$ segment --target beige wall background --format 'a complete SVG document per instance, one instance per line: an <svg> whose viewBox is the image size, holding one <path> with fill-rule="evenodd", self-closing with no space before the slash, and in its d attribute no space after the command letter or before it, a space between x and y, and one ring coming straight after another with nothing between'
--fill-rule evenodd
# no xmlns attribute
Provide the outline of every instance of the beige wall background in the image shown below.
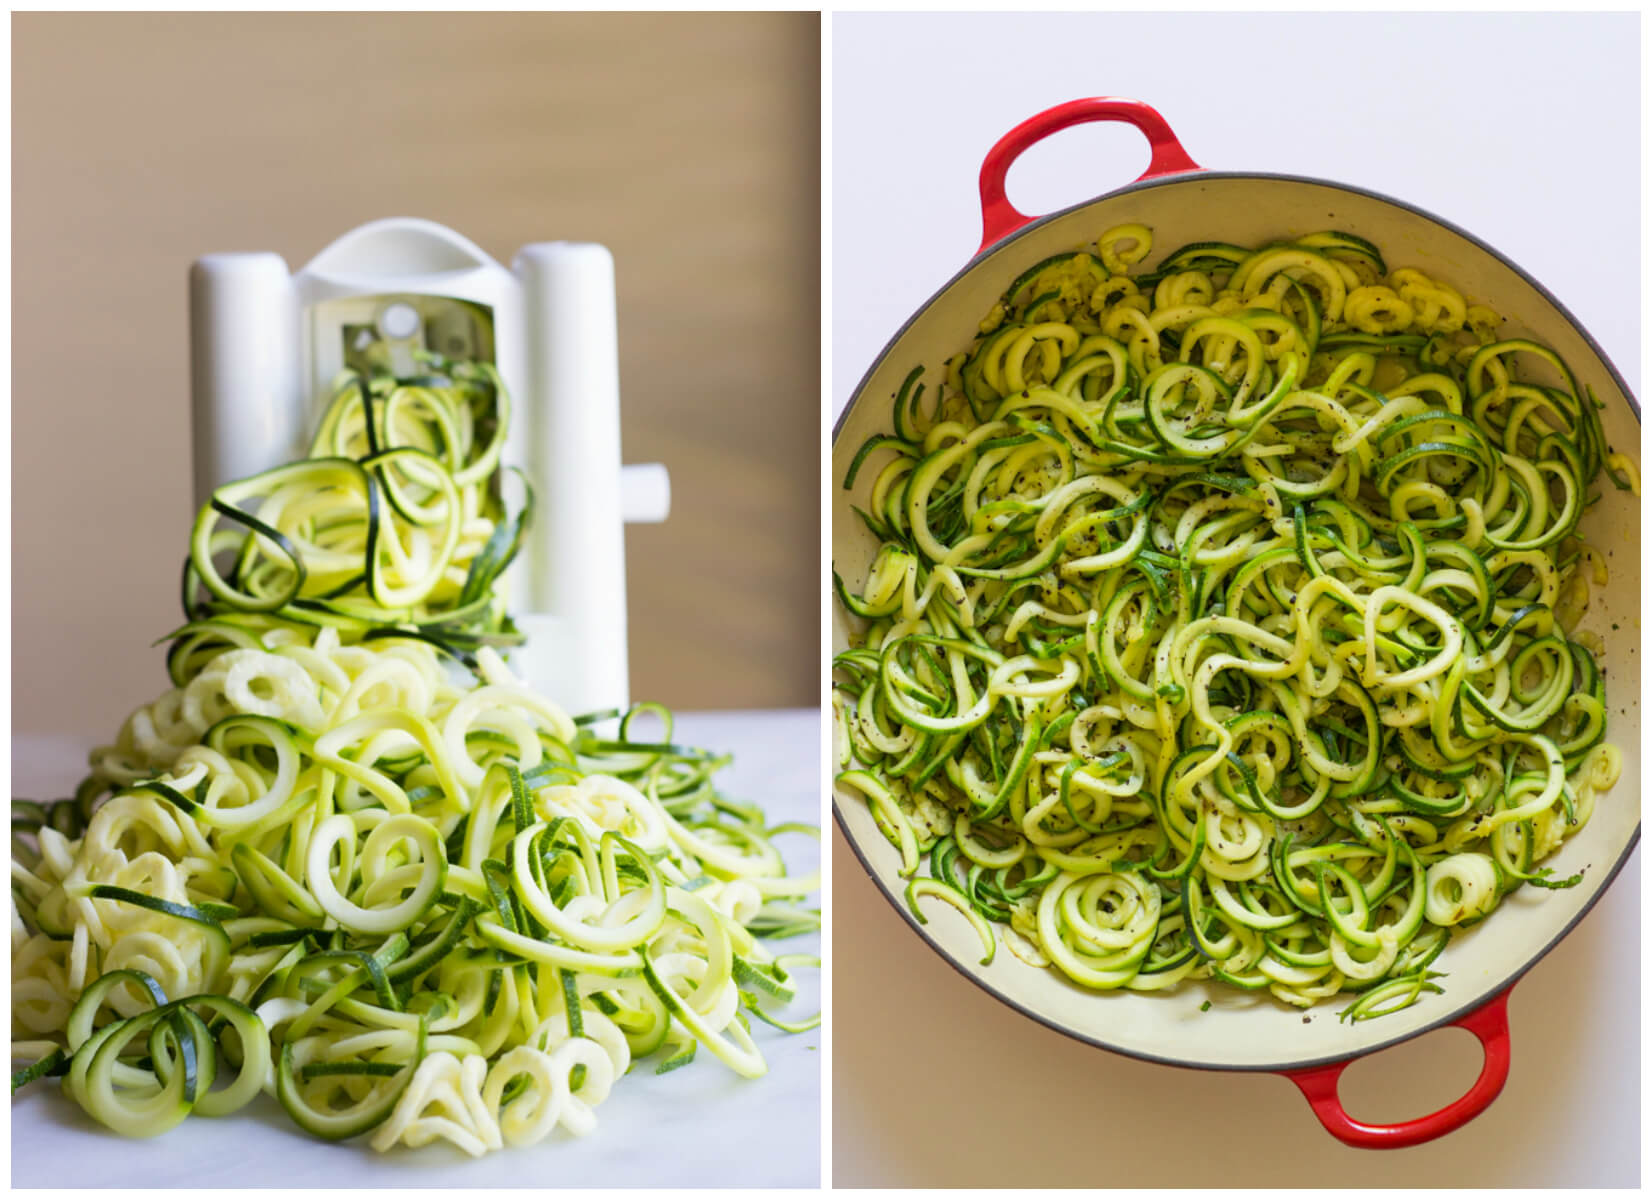
<svg viewBox="0 0 1652 1200"><path fill-rule="evenodd" d="M149 644L179 623L177 582L191 521L186 270L196 256L222 250L276 250L295 270L336 236L374 217L416 214L454 227L503 261L525 242L559 239L605 242L617 258L624 453L627 461L665 461L674 477L671 520L627 530L633 695L688 709L815 705L818 700L819 227L819 18L813 14L560 14L32 14L13 17L13 726L109 738L127 711L165 688L162 651Z"/></svg>

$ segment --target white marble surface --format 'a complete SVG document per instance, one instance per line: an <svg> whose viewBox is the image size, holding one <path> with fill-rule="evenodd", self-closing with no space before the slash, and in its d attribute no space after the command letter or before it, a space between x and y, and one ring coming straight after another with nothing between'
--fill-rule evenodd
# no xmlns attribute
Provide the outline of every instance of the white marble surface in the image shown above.
<svg viewBox="0 0 1652 1200"><path fill-rule="evenodd" d="M981 237L976 180L983 155L1003 133L1043 108L1087 94L1135 97L1160 109L1195 160L1212 169L1269 171L1334 179L1406 199L1466 228L1521 263L1576 313L1635 389L1640 369L1640 35L1634 14L1097 14L840 14L832 18L833 416L900 325L970 259ZM1293 1085L1278 1076L1193 1072L1143 1063L1086 1047L1033 1024L962 979L910 932L834 834L833 891L834 949L833 1173L835 1186L1635 1187L1640 1178L1640 854L1638 850L1594 912L1512 992L1513 1066L1507 1088L1488 1112L1461 1131L1431 1145L1379 1154L1348 1149L1323 1133ZM1348 1070L1342 1092L1354 1115L1394 1121L1437 1109L1463 1092L1480 1068L1479 1046L1466 1032L1435 1032ZM1145 142L1126 126L1071 129L1028 153L1009 176L1009 198L1029 214L1064 208L1135 179L1148 162ZM1544 63L1507 88L1465 63Z"/></svg>
<svg viewBox="0 0 1652 1200"><path fill-rule="evenodd" d="M754 1032L769 1061L770 1073L760 1080L742 1080L708 1054L686 1068L658 1078L646 1067L620 1081L598 1112L598 1128L584 1140L557 1133L536 1147L505 1150L474 1160L447 1145L379 1156L363 1143L327 1144L304 1136L268 1097L225 1119L194 1118L153 1141L125 1141L92 1122L49 1081L33 1086L13 1102L11 1120L13 1187L517 1187L818 1186L820 1175L821 1052L819 1030L792 1037L758 1023ZM719 778L731 795L763 805L772 820L819 820L819 715L812 711L680 714L676 739L734 752L735 764ZM13 788L18 796L61 795L80 777L85 741L22 734L13 740ZM783 845L796 871L815 866L811 841L793 836ZM784 942L787 950L816 953L820 939L813 937Z"/></svg>

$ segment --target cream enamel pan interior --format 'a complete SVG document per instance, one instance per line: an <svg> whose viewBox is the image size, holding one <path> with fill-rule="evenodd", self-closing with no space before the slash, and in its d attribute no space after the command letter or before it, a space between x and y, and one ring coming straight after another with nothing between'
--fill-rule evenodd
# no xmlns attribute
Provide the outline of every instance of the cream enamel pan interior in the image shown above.
<svg viewBox="0 0 1652 1200"><path fill-rule="evenodd" d="M1271 998L1193 982L1168 994L1100 993L1080 988L1052 969L1034 969L1003 950L982 968L980 939L959 914L939 905L927 907L928 925L915 924L904 901L898 851L878 831L863 798L840 790L834 799L837 819L868 872L910 925L960 972L1026 1015L1089 1044L1144 1059L1206 1069L1281 1070L1349 1059L1420 1034L1478 1008L1514 982L1581 919L1624 864L1639 835L1640 737L1639 500L1601 478L1595 487L1602 497L1580 527L1607 558L1611 582L1594 590L1584 626L1605 639L1609 739L1624 751L1623 775L1585 828L1548 861L1561 877L1582 870L1583 882L1570 890L1521 889L1505 899L1487 921L1455 937L1437 964L1445 990L1399 1013L1352 1025L1336 1019L1337 1000L1314 1008L1311 1019ZM853 492L841 487L849 462L868 436L891 431L890 402L907 372L921 362L933 381L947 357L964 347L980 319L1021 271L1052 254L1080 247L1114 225L1138 221L1152 228L1155 249L1139 271L1186 243L1217 239L1247 246L1327 229L1346 231L1375 242L1391 266L1412 265L1453 284L1473 302L1488 304L1505 318L1502 336L1528 336L1554 348L1605 405L1601 417L1609 446L1639 458L1639 413L1622 378L1562 305L1524 272L1469 234L1395 200L1341 185L1284 176L1201 171L1146 181L1035 222L987 249L924 306L890 343L861 383L833 436L832 563L857 593L878 545L851 507L863 505L875 470L862 471ZM850 617L834 602L834 652L846 648Z"/></svg>

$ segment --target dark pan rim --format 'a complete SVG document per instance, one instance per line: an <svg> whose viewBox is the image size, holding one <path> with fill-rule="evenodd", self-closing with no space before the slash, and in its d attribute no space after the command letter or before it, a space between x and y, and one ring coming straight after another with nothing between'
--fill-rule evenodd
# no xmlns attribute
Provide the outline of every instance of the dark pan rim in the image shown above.
<svg viewBox="0 0 1652 1200"><path fill-rule="evenodd" d="M1461 1020L1516 984L1590 913L1625 866L1640 838L1639 822L1610 870L1596 884L1590 896L1572 919L1526 961L1458 1007L1422 1027L1350 1053L1267 1064L1234 1064L1184 1059L1127 1048L1084 1033L1033 1010L970 970L942 947L916 919L875 870L849 829L834 787L833 817L860 865L905 924L960 975L1009 1008L1052 1031L1098 1049L1142 1061L1184 1069L1262 1073L1284 1073L1347 1062L1394 1047ZM1256 179L1324 187L1374 199L1417 216L1450 231L1510 269L1543 297L1586 343L1626 399L1638 424L1642 420L1641 406L1608 354L1555 294L1503 253L1463 228L1424 209L1373 190L1307 176L1259 172L1199 171L1138 182L1036 219L1009 236L983 249L928 299L897 331L860 379L848 403L833 422L832 439L834 448L851 412L858 406L870 381L914 323L958 282L977 268L984 259L1048 223L1105 200L1131 193L1216 179Z"/></svg>

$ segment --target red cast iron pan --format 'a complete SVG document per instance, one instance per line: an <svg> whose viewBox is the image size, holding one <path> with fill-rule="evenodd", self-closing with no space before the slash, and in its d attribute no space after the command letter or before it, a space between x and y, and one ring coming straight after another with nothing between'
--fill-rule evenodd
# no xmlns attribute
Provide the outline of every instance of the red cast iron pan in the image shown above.
<svg viewBox="0 0 1652 1200"><path fill-rule="evenodd" d="M1142 1059L1190 1068L1277 1072L1296 1083L1327 1130L1349 1145L1374 1148L1410 1146L1442 1136L1484 1112L1502 1090L1512 1061L1506 999L1518 980L1586 915L1621 869L1639 838L1639 511L1636 497L1606 486L1581 528L1592 543L1611 556L1611 583L1595 590L1584 626L1601 634L1609 663L1609 739L1624 751L1624 774L1590 821L1550 862L1561 877L1582 869L1584 882L1568 891L1521 890L1505 898L1490 920L1454 939L1439 963L1447 990L1389 1017L1349 1025L1323 1008L1305 1025L1301 1013L1271 999L1195 983L1167 994L1093 993L1004 953L982 967L978 938L961 917L942 911L920 926L904 904L899 853L879 832L862 797L841 789L835 797L836 819L865 869L915 932L966 977L1023 1014L1084 1043ZM1639 407L1603 351L1558 299L1512 261L1471 234L1414 206L1360 187L1304 177L1206 170L1196 165L1156 110L1130 99L1080 99L1039 114L1011 131L987 155L980 178L984 238L979 253L898 331L863 379L834 431L834 478L839 481L867 436L890 431L889 398L916 363L936 367L960 347L1010 282L1033 263L1091 241L1111 226L1138 221L1154 230L1154 252L1138 270L1189 241L1220 240L1246 245L1333 228L1374 241L1392 265L1412 265L1436 275L1505 317L1504 336L1528 336L1555 348L1605 405L1601 415L1609 445L1630 451L1639 444ZM1395 1124L1370 1124L1350 1118L1337 1099L1338 1077L1353 1060L1448 1024L1470 1030L1484 1047L1484 1067L1467 1094L1436 1113ZM1040 139L1077 123L1128 122L1145 135L1153 151L1149 168L1134 184L1037 220L1018 212L1004 194L1005 175L1017 157ZM873 472L862 472L854 490L833 487L833 562L848 586L858 589L878 544L852 511L865 503ZM845 648L852 618L834 606L834 651Z"/></svg>

